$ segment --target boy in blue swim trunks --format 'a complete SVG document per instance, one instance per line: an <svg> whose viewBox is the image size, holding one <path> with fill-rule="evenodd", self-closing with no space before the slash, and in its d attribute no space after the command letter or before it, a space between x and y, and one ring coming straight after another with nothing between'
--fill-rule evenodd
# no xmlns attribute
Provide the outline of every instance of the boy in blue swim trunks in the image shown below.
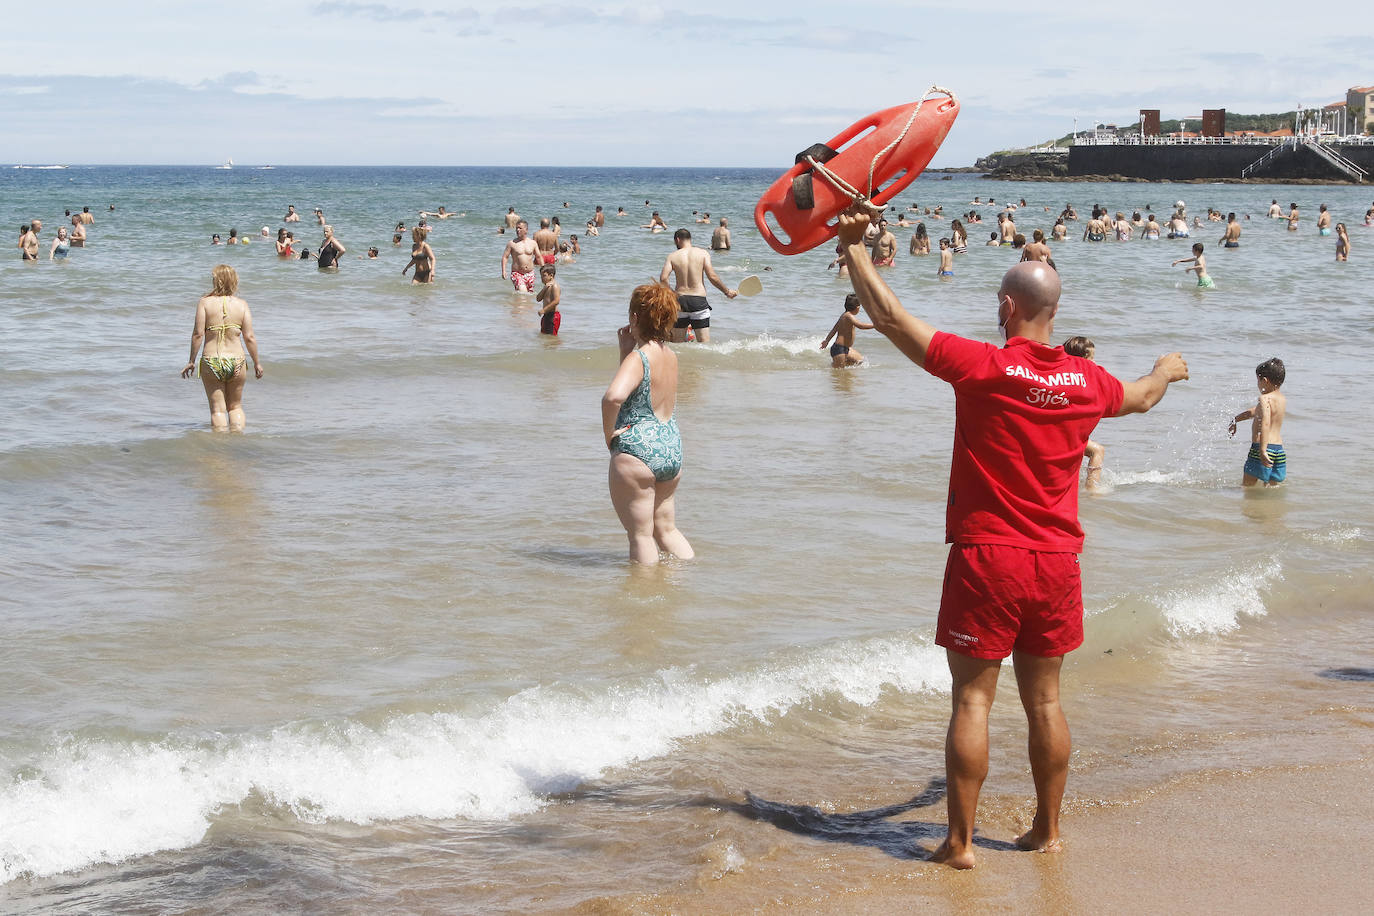
<svg viewBox="0 0 1374 916"><path fill-rule="evenodd" d="M1243 486L1247 487L1262 483L1266 486L1276 486L1286 480L1286 457L1282 441L1281 428L1286 409L1286 398L1279 389L1285 380L1285 366L1279 358L1272 358L1258 365L1255 370L1260 394L1256 406L1236 415L1229 424L1229 435L1234 436L1239 420L1252 419L1252 441L1244 466Z"/></svg>
<svg viewBox="0 0 1374 916"><path fill-rule="evenodd" d="M939 243L940 261L937 276L944 278L954 276L953 265L953 250L949 238L940 238Z"/></svg>
<svg viewBox="0 0 1374 916"><path fill-rule="evenodd" d="M829 344L832 361L832 368L843 368L858 365L863 361L863 355L853 346L856 329L873 330L874 325L857 319L861 304L857 294L851 293L846 296L844 304L845 310L820 345L823 351ZM832 337L836 343L830 345Z"/></svg>

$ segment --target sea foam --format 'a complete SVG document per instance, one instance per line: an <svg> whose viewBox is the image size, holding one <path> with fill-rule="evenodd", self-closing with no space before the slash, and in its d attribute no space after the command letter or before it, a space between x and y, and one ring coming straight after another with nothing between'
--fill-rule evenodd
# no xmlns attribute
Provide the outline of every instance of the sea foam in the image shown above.
<svg viewBox="0 0 1374 916"><path fill-rule="evenodd" d="M668 668L640 681L616 683L594 690L538 685L514 695L479 717L437 712L394 716L377 727L350 720L291 724L257 735L171 735L153 742L66 737L32 760L0 760L0 882L26 875L42 876L199 843L217 813L255 797L308 823L337 819L361 824L408 817L502 820L538 809L549 794L569 790L614 768L669 754L683 741L770 719L827 697L861 705L873 704L885 690L906 693L946 691L949 683L943 653L924 638L848 640L765 662L746 672L712 678L688 669Z"/></svg>
<svg viewBox="0 0 1374 916"><path fill-rule="evenodd" d="M801 338L775 338L766 332L757 336L737 339L719 343L697 345L701 350L726 355L742 352L776 352L795 356L818 354L821 338L817 336Z"/></svg>
<svg viewBox="0 0 1374 916"><path fill-rule="evenodd" d="M1206 634L1222 634L1238 629L1244 616L1258 617L1266 615L1264 596L1273 581L1282 579L1282 566L1274 559L1259 564L1230 571L1199 585L1165 592L1156 598L1171 634L1176 637Z"/></svg>

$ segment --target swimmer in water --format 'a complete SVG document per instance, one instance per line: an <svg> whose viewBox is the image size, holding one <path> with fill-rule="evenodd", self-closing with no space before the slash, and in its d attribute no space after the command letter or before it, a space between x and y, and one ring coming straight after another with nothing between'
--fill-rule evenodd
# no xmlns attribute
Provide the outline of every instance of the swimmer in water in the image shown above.
<svg viewBox="0 0 1374 916"><path fill-rule="evenodd" d="M1347 261L1350 247L1348 235L1346 227L1344 223L1338 223L1336 226L1336 234L1337 238L1336 249L1336 260L1339 262Z"/></svg>
<svg viewBox="0 0 1374 916"><path fill-rule="evenodd" d="M930 255L930 240L927 229L923 221L918 221L914 230L909 246L909 255ZM842 253L837 247L837 255Z"/></svg>
<svg viewBox="0 0 1374 916"><path fill-rule="evenodd" d="M65 260L68 256L71 245L67 233L66 227L59 227L56 235L50 248L50 260Z"/></svg>
<svg viewBox="0 0 1374 916"><path fill-rule="evenodd" d="M630 299L628 324L617 331L621 363L602 399L603 434L610 453L609 486L612 503L628 537L630 561L645 565L657 565L661 551L687 561L696 555L675 521L675 495L681 476L683 457L681 434L674 416L678 382L678 359L668 345L679 311L678 296L664 283L637 286Z"/></svg>
<svg viewBox="0 0 1374 916"><path fill-rule="evenodd" d="M1193 265L1185 268L1185 272L1196 272L1197 278L1197 289L1209 289L1214 288L1214 283L1206 271L1206 263L1203 255L1204 245L1199 242L1192 246L1194 257L1175 260L1170 267L1185 263Z"/></svg>
<svg viewBox="0 0 1374 916"><path fill-rule="evenodd" d="M411 284L425 284L432 283L434 279L436 259L432 248L427 241L427 232L418 226L412 230L413 245L411 258L402 271L403 277L413 266L416 270Z"/></svg>
<svg viewBox="0 0 1374 916"><path fill-rule="evenodd" d="M561 314L559 307L561 300L561 288L555 279L556 275L556 265L542 265L539 271L541 281L543 285L535 297L540 306L538 313L540 320L540 334L557 336L561 325Z"/></svg>
<svg viewBox="0 0 1374 916"><path fill-rule="evenodd" d="M1226 249L1234 249L1240 247L1240 237L1242 229L1240 224L1236 219L1236 213L1230 212L1227 219L1227 226L1224 234L1220 241Z"/></svg>
<svg viewBox="0 0 1374 916"><path fill-rule="evenodd" d="M843 256L842 246L837 245L835 250L836 258L827 266L827 270L834 268L838 265L839 270L837 276L843 279L848 278L848 266Z"/></svg>
<svg viewBox="0 0 1374 916"><path fill-rule="evenodd" d="M844 302L844 311L820 345L820 349L825 350L828 345L833 367L837 369L859 365L863 360L863 355L854 347L855 329L870 330L874 328L874 324L862 322L858 317L861 303L856 293L849 293ZM836 342L831 345L832 337Z"/></svg>
<svg viewBox="0 0 1374 916"><path fill-rule="evenodd" d="M262 379L265 369L259 358L249 307L246 302L237 296L238 276L232 267L220 263L212 269L212 290L198 302L191 341L190 359L181 372L182 378L190 378L193 373L199 373L209 404L212 428L217 431L242 431L245 425L242 397L247 377L245 350L254 363L255 378Z"/></svg>
<svg viewBox="0 0 1374 916"><path fill-rule="evenodd" d="M1255 373L1260 395L1255 406L1234 416L1228 427L1228 434L1234 437L1239 420L1252 419L1251 444L1244 464L1242 486L1249 487L1261 482L1266 486L1275 486L1286 480L1286 457L1282 441L1282 424L1286 410L1286 396L1279 390L1285 379L1285 366L1279 358L1272 358L1256 366Z"/></svg>
<svg viewBox="0 0 1374 916"><path fill-rule="evenodd" d="M1106 449L1099 443L1089 438L1085 448L1084 456L1087 460L1087 473L1084 486L1092 493L1100 489ZM1095 344L1090 338L1078 336L1066 340L1063 345L1064 351L1069 355L1095 361Z"/></svg>
<svg viewBox="0 0 1374 916"><path fill-rule="evenodd" d="M941 238L939 242L940 264L936 275L941 278L948 278L954 276L953 265L953 252L948 238Z"/></svg>

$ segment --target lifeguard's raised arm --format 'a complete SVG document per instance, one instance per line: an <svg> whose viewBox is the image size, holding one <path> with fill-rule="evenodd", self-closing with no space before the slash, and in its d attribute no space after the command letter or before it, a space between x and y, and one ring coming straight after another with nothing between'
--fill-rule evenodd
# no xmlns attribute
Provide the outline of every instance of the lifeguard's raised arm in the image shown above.
<svg viewBox="0 0 1374 916"><path fill-rule="evenodd" d="M1121 407L1115 416L1122 416L1133 413L1147 412L1161 400L1172 382L1189 379L1188 366L1179 352L1175 352L1159 357L1150 373L1133 382L1123 383L1123 398Z"/></svg>
<svg viewBox="0 0 1374 916"><path fill-rule="evenodd" d="M864 233L870 222L869 214L856 203L838 215L838 236L849 271L849 277L863 307L873 322L873 327L890 339L905 355L918 365L923 366L927 350L937 328L907 312L879 274L864 245Z"/></svg>

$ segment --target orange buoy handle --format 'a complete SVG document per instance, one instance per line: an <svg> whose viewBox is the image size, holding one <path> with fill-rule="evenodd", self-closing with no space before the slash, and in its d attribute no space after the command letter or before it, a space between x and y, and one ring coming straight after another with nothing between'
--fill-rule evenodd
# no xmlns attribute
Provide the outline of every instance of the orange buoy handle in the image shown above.
<svg viewBox="0 0 1374 916"><path fill-rule="evenodd" d="M766 243L781 254L800 254L835 237L835 217L856 199L850 190L883 206L916 179L939 148L958 114L959 102L946 90L939 90L950 97L939 101L929 98L879 111L858 121L825 144L818 144L797 155L797 163L769 187L755 207L755 222Z"/></svg>

